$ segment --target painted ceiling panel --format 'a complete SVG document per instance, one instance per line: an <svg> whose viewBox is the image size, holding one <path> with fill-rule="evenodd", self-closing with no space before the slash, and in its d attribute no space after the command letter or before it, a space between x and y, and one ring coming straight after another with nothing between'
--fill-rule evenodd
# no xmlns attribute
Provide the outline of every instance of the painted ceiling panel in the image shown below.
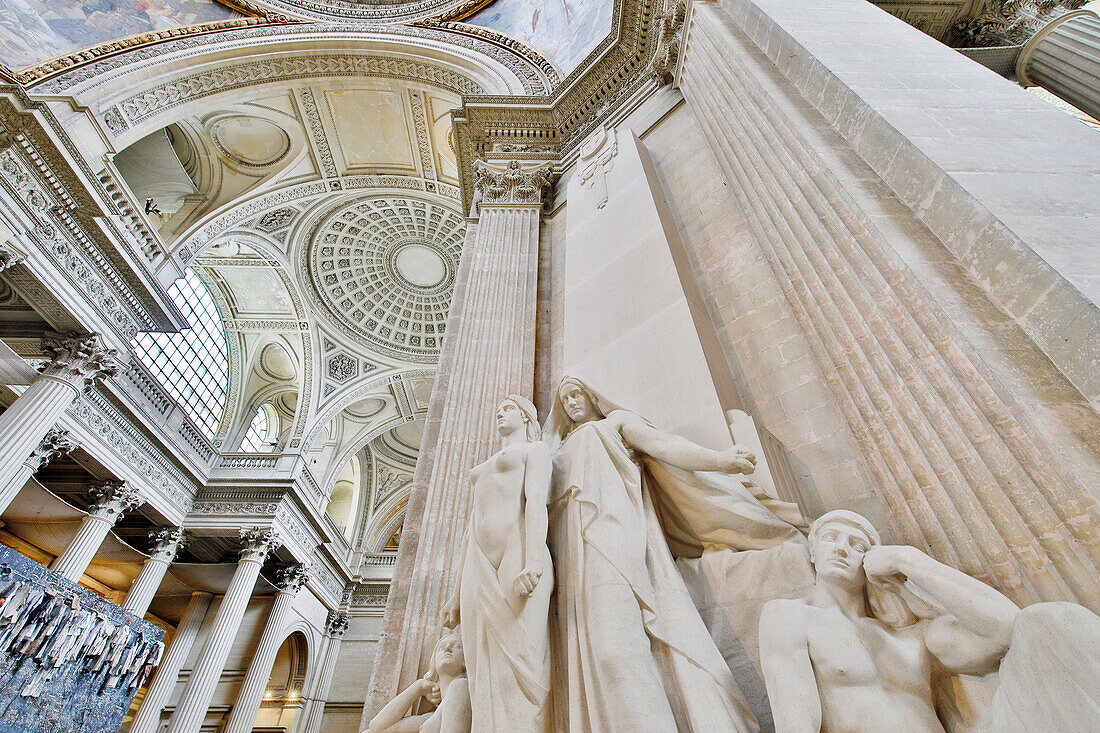
<svg viewBox="0 0 1100 733"><path fill-rule="evenodd" d="M550 56L565 74L570 73L597 44L611 32L614 0L497 0L469 18L465 22L504 32L525 42Z"/></svg>
<svg viewBox="0 0 1100 733"><path fill-rule="evenodd" d="M50 58L131 35L194 24L242 17L240 13L211 0L0 0L0 61L12 69L21 69Z"/></svg>

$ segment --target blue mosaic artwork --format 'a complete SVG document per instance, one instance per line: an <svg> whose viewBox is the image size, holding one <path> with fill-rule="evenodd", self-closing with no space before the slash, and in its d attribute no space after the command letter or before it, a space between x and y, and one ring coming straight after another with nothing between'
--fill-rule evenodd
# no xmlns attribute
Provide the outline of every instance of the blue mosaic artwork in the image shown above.
<svg viewBox="0 0 1100 733"><path fill-rule="evenodd" d="M159 662L163 653L162 630L5 546L0 546L0 733L117 733L134 697Z"/></svg>

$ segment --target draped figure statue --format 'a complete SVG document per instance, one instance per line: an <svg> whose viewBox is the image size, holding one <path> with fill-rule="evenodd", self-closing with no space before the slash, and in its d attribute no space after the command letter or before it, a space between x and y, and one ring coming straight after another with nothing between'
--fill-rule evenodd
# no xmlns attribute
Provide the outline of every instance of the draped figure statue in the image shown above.
<svg viewBox="0 0 1100 733"><path fill-rule="evenodd" d="M548 447L539 439L540 431L535 406L522 396L510 395L500 402L496 415L497 428L503 448L471 471L472 493L471 514L463 556L454 590L442 613L444 626L455 627L460 619L473 712L472 733L543 733L551 730L549 717L550 665L548 614L554 574L547 542L547 504L551 475L551 459Z"/></svg>
<svg viewBox="0 0 1100 733"><path fill-rule="evenodd" d="M702 731L756 731L758 724L698 613L675 566L673 556L699 556L705 548L766 549L788 541L805 542L798 529L775 512L797 519L797 508L754 493L727 474L753 472L756 457L737 447L722 452L706 449L678 436L666 434L635 413L620 408L583 381L568 376L561 381L543 434L554 452L554 479L551 494L551 547L557 574L555 654L566 689L554 705L562 711L559 725L572 733Z"/></svg>

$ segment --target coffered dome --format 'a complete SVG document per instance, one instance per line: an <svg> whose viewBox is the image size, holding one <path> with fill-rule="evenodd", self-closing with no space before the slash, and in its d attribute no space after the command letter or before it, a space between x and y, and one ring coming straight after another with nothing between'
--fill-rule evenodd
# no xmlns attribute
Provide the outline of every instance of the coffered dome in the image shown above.
<svg viewBox="0 0 1100 733"><path fill-rule="evenodd" d="M437 359L440 349L465 230L464 218L455 210L430 201L394 196L359 197L323 217L310 231L303 257L315 297L345 330L398 358L420 361Z"/></svg>

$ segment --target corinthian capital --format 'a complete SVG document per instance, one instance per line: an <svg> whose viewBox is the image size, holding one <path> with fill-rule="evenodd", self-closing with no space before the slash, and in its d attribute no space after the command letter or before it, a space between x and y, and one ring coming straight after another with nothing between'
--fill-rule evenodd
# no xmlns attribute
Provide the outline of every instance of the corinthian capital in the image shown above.
<svg viewBox="0 0 1100 733"><path fill-rule="evenodd" d="M149 535L151 543L150 558L160 560L171 563L186 543L187 538L183 529L178 527L167 527L152 531Z"/></svg>
<svg viewBox="0 0 1100 733"><path fill-rule="evenodd" d="M21 262L26 259L26 255L12 247L11 244L0 244L0 273Z"/></svg>
<svg viewBox="0 0 1100 733"><path fill-rule="evenodd" d="M1087 0L990 0L979 14L957 23L954 30L956 36L953 46L973 46L1020 45L1025 44L1046 25L1060 16L1084 6Z"/></svg>
<svg viewBox="0 0 1100 733"><path fill-rule="evenodd" d="M347 613L339 611L330 611L327 618L326 623L325 630L328 635L335 637L342 637L349 627L350 618Z"/></svg>
<svg viewBox="0 0 1100 733"><path fill-rule="evenodd" d="M89 493L93 499L93 504L88 513L93 516L110 521L113 525L122 515L145 502L136 488L130 486L124 482L115 482L111 481L92 488Z"/></svg>
<svg viewBox="0 0 1100 733"><path fill-rule="evenodd" d="M51 361L43 370L43 374L64 380L79 390L89 388L96 379L115 376L120 370L122 365L117 350L105 347L99 334L94 333L85 335L73 334L68 335L48 334L43 339L42 349L51 357Z"/></svg>
<svg viewBox="0 0 1100 733"><path fill-rule="evenodd" d="M310 564L289 564L277 568L275 572L275 580L274 584L283 592L292 593L297 593L305 584L309 578Z"/></svg>
<svg viewBox="0 0 1100 733"><path fill-rule="evenodd" d="M498 204L525 205L535 205L542 206L548 202L554 175L549 164L544 164L534 168L524 169L518 160L510 161L504 170L479 160L474 165L475 198L481 206Z"/></svg>
<svg viewBox="0 0 1100 733"><path fill-rule="evenodd" d="M60 455L69 453L77 448L78 444L71 437L68 431L55 427L50 430L24 463L34 471L38 470L55 458Z"/></svg>
<svg viewBox="0 0 1100 733"><path fill-rule="evenodd" d="M242 541L241 559L257 561L262 563L270 553L282 544L278 534L274 529L252 528L245 528L240 530L240 537Z"/></svg>

